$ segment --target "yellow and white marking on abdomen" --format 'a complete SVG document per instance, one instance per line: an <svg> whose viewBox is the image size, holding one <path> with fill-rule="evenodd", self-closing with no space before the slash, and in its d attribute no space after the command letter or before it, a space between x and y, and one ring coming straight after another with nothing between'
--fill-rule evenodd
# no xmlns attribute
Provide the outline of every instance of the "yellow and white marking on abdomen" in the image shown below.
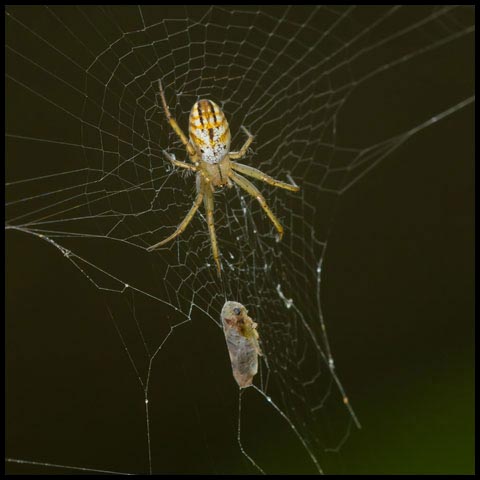
<svg viewBox="0 0 480 480"><path fill-rule="evenodd" d="M229 125L224 114L217 104L212 101L203 99L195 103L191 110L189 122L189 128L190 140L197 149L203 161L210 164L217 164L229 153L231 138Z"/></svg>

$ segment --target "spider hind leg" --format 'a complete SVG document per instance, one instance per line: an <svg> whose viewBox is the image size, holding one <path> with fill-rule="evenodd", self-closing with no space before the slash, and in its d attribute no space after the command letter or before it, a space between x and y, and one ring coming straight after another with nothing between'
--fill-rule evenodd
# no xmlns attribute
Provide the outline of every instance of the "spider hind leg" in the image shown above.
<svg viewBox="0 0 480 480"><path fill-rule="evenodd" d="M195 150L173 116L172 115L166 101L165 95L162 84L159 78L158 83L162 104L165 115L171 126L184 145L188 152L191 158L195 155Z"/></svg>
<svg viewBox="0 0 480 480"><path fill-rule="evenodd" d="M246 127L242 126L241 128L247 136L247 139L244 144L238 152L230 152L228 156L232 159L238 159L244 157L248 150L248 149L253 141L254 137L248 130Z"/></svg>

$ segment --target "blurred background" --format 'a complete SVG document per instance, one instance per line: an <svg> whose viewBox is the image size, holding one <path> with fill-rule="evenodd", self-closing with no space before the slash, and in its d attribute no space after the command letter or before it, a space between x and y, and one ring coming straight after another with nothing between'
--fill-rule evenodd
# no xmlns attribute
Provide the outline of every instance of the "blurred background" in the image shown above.
<svg viewBox="0 0 480 480"><path fill-rule="evenodd" d="M338 451L319 453L320 464L327 474L473 474L474 465L474 103L470 103L414 134L353 185L338 196L323 263L321 301L337 371L363 428L346 427L324 410L322 429L312 434L347 438ZM6 462L6 474L80 473L65 466L129 473L148 473L148 463L144 393L128 358L134 347L125 349L116 327L124 327L121 315L132 318L131 304L152 315L159 328L154 334L166 338L170 329L161 322L177 314L166 304L133 299L134 293L114 294L97 287L87 264L77 268L47 242L21 231L6 230L6 458L30 463ZM150 380L149 405L153 473L256 473L237 443L238 395L227 361L222 333L205 312L195 309L193 321L176 327L156 357ZM440 16L443 31L421 21L436 12L406 7L401 16L392 15L384 29L395 33L407 25L416 27L400 39L403 44L412 42L411 53L419 51L417 35L436 47L358 85L344 100L337 117L336 145L360 149L411 129L469 98L474 92L474 32L465 35L474 13L464 6ZM251 388L242 393L242 445L266 473L315 473L311 460L285 421ZM25 23L30 31L51 31L52 48L63 49L64 27L77 24L80 32L88 10L70 8L40 16L34 7L7 8L7 46L25 53L40 66L47 65L19 33ZM21 86L29 77L11 57L7 57L7 133L19 133L29 114L29 98ZM7 138L6 167L7 182L41 175L43 158L36 143ZM354 10L344 15L366 33L365 48L376 43L377 31L370 27L379 11ZM194 9L157 7L155 21L202 16ZM40 138L49 128L68 141L56 114L45 112L37 126ZM293 10L265 10L279 23L310 17L309 7L298 7L306 16ZM139 19L138 9L108 12L111 18L132 18L131 30ZM100 239L89 248L108 257L109 244ZM214 23L210 23L206 42L222 41L222 33L215 37ZM318 232L324 225L319 217L310 226ZM72 74L59 68L55 75L65 78ZM80 54L87 48L84 43L76 42ZM174 45L175 31L165 33ZM349 38L347 24L339 34ZM64 160L75 166L75 157ZM105 23L105 39L111 37ZM127 269L131 257L123 257Z"/></svg>

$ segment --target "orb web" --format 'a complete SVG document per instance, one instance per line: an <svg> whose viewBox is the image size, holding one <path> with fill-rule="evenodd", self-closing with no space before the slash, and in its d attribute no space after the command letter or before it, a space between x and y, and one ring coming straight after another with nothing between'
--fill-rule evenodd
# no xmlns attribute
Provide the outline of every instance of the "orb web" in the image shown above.
<svg viewBox="0 0 480 480"><path fill-rule="evenodd" d="M116 426L99 424L84 436L84 447L65 452L56 441L25 453L12 425L7 451L9 466L23 462L46 473L53 469L141 473L275 472L268 452L281 440L271 437L267 447L254 439L262 428L263 409L299 449L293 471L322 472L329 454L339 451L359 422L337 374L321 308L322 268L336 204L350 187L413 136L472 103L475 97L460 98L451 84L428 97L422 117L401 118L391 130L370 112L351 110L357 98L375 80L387 89L411 66L446 48L461 48L463 42L473 40L474 18L472 7L437 6L421 7L162 7L7 7L6 12L6 95L6 242L25 235L61 254L67 288L73 271L79 272L84 286L75 297L97 295L101 302L92 315L101 328L90 322L88 335L100 342L115 332L117 370L127 376L125 386L136 400L136 431L126 441L136 452L133 459L106 452L102 460L88 454L90 435L116 435ZM186 151L164 116L157 85L161 78L171 111L185 132L191 107L200 98L212 99L225 111L232 133L232 150L238 150L245 140L242 125L256 137L243 163L302 188L297 194L255 182L286 229L282 242L257 201L235 187L215 193L215 222L223 270L220 279L215 270L205 215L201 207L183 235L151 254L146 249L172 233L188 211L195 197L195 177L170 166L163 152L187 161ZM242 302L258 324L263 353L254 387L238 393L232 378L220 322L220 310L227 299ZM199 420L197 449L211 459L190 465L166 461L170 450L189 442L190 433L165 421L164 401L174 416L177 403ZM236 450L215 454L211 422L231 419L222 438L232 438ZM352 135L351 124L370 121L370 135L360 139ZM92 372L80 381L82 389L94 389ZM204 414L207 397L222 413ZM22 374L11 360L11 378L21 383ZM48 417L35 428L48 431L54 421ZM194 376L200 378L193 392L185 386ZM30 255L10 247L6 255ZM382 101L381 91L371 109L374 113ZM212 348L212 360L198 359ZM6 408L17 418L12 400ZM186 356L181 369L177 358Z"/></svg>

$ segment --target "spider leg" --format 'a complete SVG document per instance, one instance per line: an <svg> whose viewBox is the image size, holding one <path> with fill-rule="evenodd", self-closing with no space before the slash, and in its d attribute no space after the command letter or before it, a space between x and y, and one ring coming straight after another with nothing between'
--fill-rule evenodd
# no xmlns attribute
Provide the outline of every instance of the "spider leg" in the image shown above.
<svg viewBox="0 0 480 480"><path fill-rule="evenodd" d="M234 162L231 162L231 167L238 172L242 173L251 177L256 178L276 187L282 188L291 191L296 192L300 190L300 187L283 182L275 179L269 176L257 169L252 167Z"/></svg>
<svg viewBox="0 0 480 480"><path fill-rule="evenodd" d="M184 162L176 160L174 157L167 152L163 151L164 154L169 161L174 165L178 167L179 167L193 171L196 171L196 167L194 165L188 164Z"/></svg>
<svg viewBox="0 0 480 480"><path fill-rule="evenodd" d="M162 85L160 78L158 81L161 98L164 111L167 118L170 124L186 148L190 156L193 157L195 154L195 150L185 135L175 119L171 114L168 106L166 101Z"/></svg>
<svg viewBox="0 0 480 480"><path fill-rule="evenodd" d="M244 144L238 152L230 152L228 156L232 159L237 159L242 158L246 154L249 147L253 141L254 137L243 125L241 129L245 132L248 137Z"/></svg>
<svg viewBox="0 0 480 480"><path fill-rule="evenodd" d="M274 225L277 230L278 234L278 241L280 241L283 235L283 228L276 216L274 214L268 206L263 196L257 188L248 180L242 176L238 175L231 171L230 176L232 180L236 183L249 194L257 199L264 210Z"/></svg>
<svg viewBox="0 0 480 480"><path fill-rule="evenodd" d="M202 187L198 193L194 203L190 210L184 219L180 224L174 233L165 239L152 246L148 247L146 251L150 252L167 243L173 239L181 234L186 228L192 219L195 213L198 209L203 199L204 194Z"/></svg>
<svg viewBox="0 0 480 480"><path fill-rule="evenodd" d="M217 266L217 272L220 277L221 271L221 267L219 257L219 252L218 248L216 235L215 230L213 213L214 209L214 202L212 189L206 184L205 189L204 204L206 212L208 228L209 230L214 260Z"/></svg>

